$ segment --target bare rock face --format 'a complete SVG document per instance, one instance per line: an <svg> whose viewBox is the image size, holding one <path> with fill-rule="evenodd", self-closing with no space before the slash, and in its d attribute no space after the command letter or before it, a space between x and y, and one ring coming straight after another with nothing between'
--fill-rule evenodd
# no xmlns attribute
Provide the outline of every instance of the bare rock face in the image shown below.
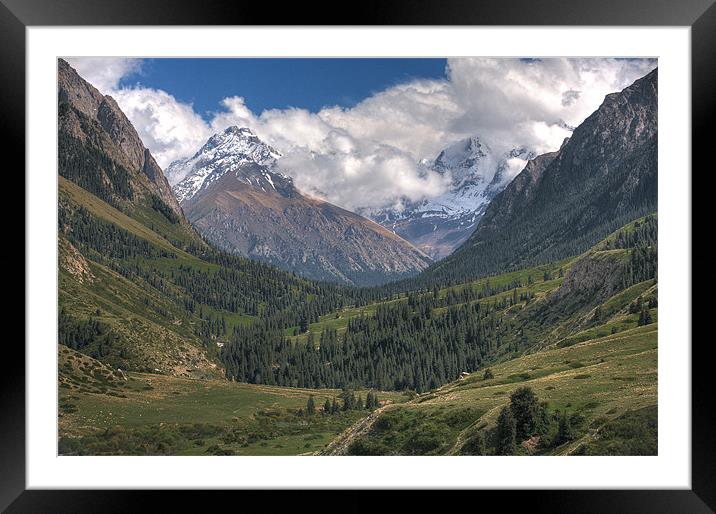
<svg viewBox="0 0 716 514"><path fill-rule="evenodd" d="M129 120L112 97L102 95L99 91L86 81L63 59L58 59L58 101L60 108L60 130L75 139L98 148L100 152L105 154L122 166L130 173L130 185L138 196L153 194L158 197L182 219L183 213L163 173L149 151L143 144L138 134Z"/></svg>
<svg viewBox="0 0 716 514"><path fill-rule="evenodd" d="M584 256L575 263L563 282L550 300L556 302L566 299L574 302L575 296L588 299L590 304L597 304L605 300L621 289L622 276L626 266L626 262L620 252L613 253L608 252L598 252Z"/></svg>
<svg viewBox="0 0 716 514"><path fill-rule="evenodd" d="M58 100L60 104L67 103L91 119L96 119L99 107L104 98L100 92L85 80L63 59L58 59Z"/></svg>
<svg viewBox="0 0 716 514"><path fill-rule="evenodd" d="M134 169L140 170L144 167L145 151L146 150L134 128L119 107L114 99L109 96L105 96L100 104L97 113L97 119L102 127L107 133L115 144L121 149Z"/></svg>
<svg viewBox="0 0 716 514"><path fill-rule="evenodd" d="M210 241L228 252L267 262L311 279L334 281L355 285L373 285L417 273L431 262L427 256L397 235L370 220L324 201L305 196L295 187L291 178L276 171L272 166L278 153L260 140L248 129L232 127L214 136L191 158L172 164L169 174L182 179L173 187L188 218L197 230Z"/></svg>
<svg viewBox="0 0 716 514"><path fill-rule="evenodd" d="M59 263L62 269L64 269L79 282L83 283L87 282L92 283L95 278L91 270L88 262L80 252L70 242L63 238L59 238L58 243Z"/></svg>

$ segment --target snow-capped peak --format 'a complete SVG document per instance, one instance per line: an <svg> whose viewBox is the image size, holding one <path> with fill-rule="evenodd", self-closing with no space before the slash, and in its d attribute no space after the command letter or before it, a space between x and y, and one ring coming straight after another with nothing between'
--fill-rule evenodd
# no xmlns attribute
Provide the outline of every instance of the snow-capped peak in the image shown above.
<svg viewBox="0 0 716 514"><path fill-rule="evenodd" d="M282 156L279 152L261 140L251 129L244 127L230 126L223 131L212 136L205 144L190 160L204 159L214 161L228 156L235 157L262 165L270 164Z"/></svg>
<svg viewBox="0 0 716 514"><path fill-rule="evenodd" d="M207 141L191 158L176 161L170 164L165 173L180 203L194 196L201 189L219 178L228 172L236 170L242 165L253 164L268 168L272 166L281 156L279 152L261 140L251 129L244 127L230 126L223 131L213 135Z"/></svg>
<svg viewBox="0 0 716 514"><path fill-rule="evenodd" d="M450 176L452 184L449 190L438 196L417 201L411 201L406 198L402 199L399 206L376 210L364 210L364 214L389 228L402 227L402 235L410 240L410 236L417 234L418 240L424 239L428 229L434 231L459 231L469 235L481 218L490 201L523 169L527 161L535 157L535 153L525 148L515 148L503 154L495 155L488 145L481 141L479 137L473 136L453 143L443 149L433 161L422 159L419 166ZM454 238L458 242L464 239ZM409 228L412 224L416 228ZM442 243L447 247L449 243Z"/></svg>
<svg viewBox="0 0 716 514"><path fill-rule="evenodd" d="M451 172L454 186L459 186L467 180L474 179L479 173L479 168L482 162L491 154L491 150L486 144L482 143L476 135L468 138L458 141L450 145L441 151L434 161L431 168L439 172Z"/></svg>

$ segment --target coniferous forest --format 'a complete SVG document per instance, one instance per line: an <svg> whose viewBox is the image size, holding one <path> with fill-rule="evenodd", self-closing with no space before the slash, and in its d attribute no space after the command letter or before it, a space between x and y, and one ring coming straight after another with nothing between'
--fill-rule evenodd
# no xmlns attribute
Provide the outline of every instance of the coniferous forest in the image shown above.
<svg viewBox="0 0 716 514"><path fill-rule="evenodd" d="M223 349L221 357L226 367L227 376L240 382L262 383L296 387L367 387L381 389L426 391L456 379L462 371L476 371L487 361L499 355L516 353L533 343L534 339L517 334L533 320L534 309L530 307L531 294L525 291L520 280L497 287L487 285L478 290L472 288L450 289L442 297L437 288L432 292L408 294L403 301L380 304L373 315L352 318L340 337L333 328L309 336L306 343L295 343L286 336L280 325L260 324L235 329L228 345ZM620 288L625 289L635 284L656 278L657 262L656 238L658 218L650 216L637 223L634 231L619 231L603 245L608 249L630 249L627 263L621 271ZM481 298L492 298L504 292L501 299L481 302ZM538 279L543 282L553 278L547 274ZM541 309L541 318L548 315Z"/></svg>

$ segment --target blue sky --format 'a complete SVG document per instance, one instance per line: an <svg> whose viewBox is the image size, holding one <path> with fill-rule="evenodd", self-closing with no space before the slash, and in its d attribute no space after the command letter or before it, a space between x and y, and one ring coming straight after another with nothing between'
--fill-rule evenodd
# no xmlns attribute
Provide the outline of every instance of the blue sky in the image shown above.
<svg viewBox="0 0 716 514"><path fill-rule="evenodd" d="M444 79L447 59L266 59L165 59L145 59L139 70L121 78L120 86L133 86L139 83L143 86L167 91L179 101L192 104L195 111L207 120L220 108L221 99L238 94L245 98L246 106L258 114L265 109L298 107L315 113L327 106L353 107L363 99L397 84L408 82L414 79Z"/></svg>

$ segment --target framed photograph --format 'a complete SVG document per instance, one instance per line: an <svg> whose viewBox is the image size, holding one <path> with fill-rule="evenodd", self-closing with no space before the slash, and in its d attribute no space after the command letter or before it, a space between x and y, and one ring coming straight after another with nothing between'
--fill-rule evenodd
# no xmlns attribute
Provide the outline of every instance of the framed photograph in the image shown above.
<svg viewBox="0 0 716 514"><path fill-rule="evenodd" d="M693 321L705 322L710 301L692 296L692 274L710 265L692 246L710 214L694 215L692 194L708 194L710 187L692 188L692 168L711 169L706 128L714 110L716 8L711 0L607 2L363 2L339 21L333 4L292 5L282 9L241 2L68 2L0 0L1 100L7 153L26 173L7 189L25 188L25 224L9 224L25 242L25 348L8 340L3 379L2 457L6 470L0 504L10 512L126 511L136 505L138 490L392 489L529 490L518 497L540 511L628 512L712 512L716 503L712 405L705 338L694 338Z"/></svg>

